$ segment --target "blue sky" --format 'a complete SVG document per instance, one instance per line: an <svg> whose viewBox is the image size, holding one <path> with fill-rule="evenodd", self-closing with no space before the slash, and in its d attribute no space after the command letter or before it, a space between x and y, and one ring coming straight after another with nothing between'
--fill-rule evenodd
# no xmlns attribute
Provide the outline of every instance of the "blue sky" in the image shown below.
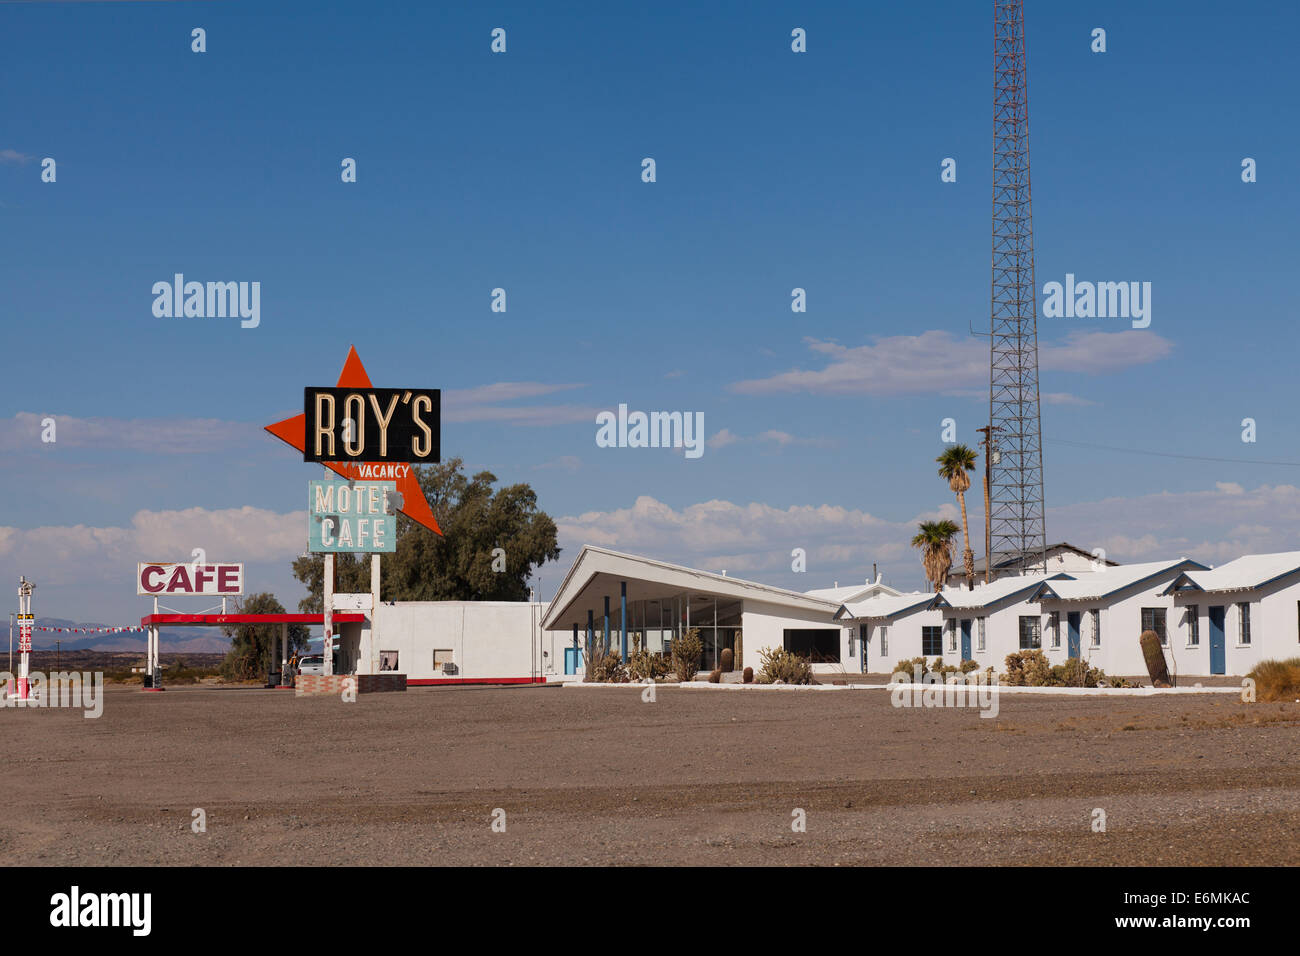
<svg viewBox="0 0 1300 956"><path fill-rule="evenodd" d="M945 416L969 444L987 412L986 345L967 331L988 327L992 60L989 3L782 3L470 5L215 2L0 5L0 73L7 99L0 140L0 266L8 360L0 394L0 580L37 579L39 614L122 623L144 613L131 585L135 559L188 559L192 548L250 564L250 583L298 601L287 565L300 548L303 481L319 474L260 428L299 409L304 384L332 384L352 343L377 384L444 389L443 454L536 487L542 507L560 521L565 557L541 576L546 598L584 540L805 589L864 576L877 561L896 585L921 586L920 564L905 542L918 518L954 509L932 466ZM1300 18L1293 4L1150 3L1026 2L1037 285L1065 278L1152 282L1152 326L1142 333L1115 319L1040 319L1048 533L1129 561L1184 553L1213 563L1250 550L1292 550L1300 523L1299 466L1132 455L1066 441L1210 458L1300 462L1294 395L1298 181L1294 54ZM702 411L711 445L698 461L663 450L596 448L594 413L622 402L634 409ZM261 282L261 326L246 330L233 319L155 318L151 286L179 271L189 279ZM60 441L41 444L38 420L57 419ZM808 574L790 573L791 548L808 550ZM341 158L357 159L358 183L340 182ZM207 53L190 52L190 29L207 30ZM489 52L492 28L507 30L507 53ZM808 53L790 52L792 28L807 30ZM792 288L807 289L808 312L790 312ZM41 158L57 160L57 183L41 183ZM1258 161L1258 182L1241 182L1242 157ZM957 183L939 181L944 157L957 159ZM1092 28L1107 29L1107 52L1090 52ZM489 311L494 287L507 290L508 312ZM657 183L641 182L641 158L656 159ZM1257 442L1240 441L1244 417L1257 420Z"/></svg>

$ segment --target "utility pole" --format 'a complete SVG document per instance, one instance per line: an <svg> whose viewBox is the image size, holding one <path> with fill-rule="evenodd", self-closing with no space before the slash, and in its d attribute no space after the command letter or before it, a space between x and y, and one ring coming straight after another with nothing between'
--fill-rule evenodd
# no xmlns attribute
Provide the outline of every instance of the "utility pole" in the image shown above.
<svg viewBox="0 0 1300 956"><path fill-rule="evenodd" d="M990 484L993 464L1001 458L992 435L999 427L991 425L976 430L984 435L979 444L984 447L985 470L983 483L985 522L985 557L986 563L985 584L991 583L991 569L992 565L991 540Z"/></svg>

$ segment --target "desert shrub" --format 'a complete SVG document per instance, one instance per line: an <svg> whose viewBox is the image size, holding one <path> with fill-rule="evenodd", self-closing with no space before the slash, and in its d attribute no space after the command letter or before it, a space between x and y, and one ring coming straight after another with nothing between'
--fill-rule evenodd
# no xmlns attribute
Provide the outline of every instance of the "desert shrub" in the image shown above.
<svg viewBox="0 0 1300 956"><path fill-rule="evenodd" d="M1106 680L1106 675L1099 669L1088 666L1087 662L1080 658L1072 658L1067 660L1065 664L1052 666L1049 686L1084 687L1098 687L1102 681Z"/></svg>
<svg viewBox="0 0 1300 956"><path fill-rule="evenodd" d="M725 648L721 651L720 660L720 670L726 672L731 672L734 668L734 652L729 648Z"/></svg>
<svg viewBox="0 0 1300 956"><path fill-rule="evenodd" d="M675 641L672 648L673 668L679 681L685 682L693 680L699 669L699 662L703 647L699 636L698 629L691 628Z"/></svg>
<svg viewBox="0 0 1300 956"><path fill-rule="evenodd" d="M754 672L752 667L745 667L743 673L743 680L745 684L754 683Z"/></svg>
<svg viewBox="0 0 1300 956"><path fill-rule="evenodd" d="M1047 686L1051 679L1051 666L1041 650L1034 649L1021 651L1008 655L1005 659L1006 673L1002 675L1001 683L1010 686Z"/></svg>
<svg viewBox="0 0 1300 956"><path fill-rule="evenodd" d="M1169 686L1170 682L1163 650L1156 632L1148 630L1141 633L1139 640L1147 670L1154 686Z"/></svg>
<svg viewBox="0 0 1300 956"><path fill-rule="evenodd" d="M640 681L648 679L657 680L667 675L670 670L670 663L664 656L642 649L630 656L627 665L627 672L630 679L636 681Z"/></svg>
<svg viewBox="0 0 1300 956"><path fill-rule="evenodd" d="M720 669L715 669L709 674L708 681L710 683L720 683L722 672Z"/></svg>
<svg viewBox="0 0 1300 956"><path fill-rule="evenodd" d="M812 668L808 660L783 648L776 648L760 651L761 668L756 681L762 684L771 684L779 680L789 684L807 684L812 682Z"/></svg>
<svg viewBox="0 0 1300 956"><path fill-rule="evenodd" d="M899 660L892 669L891 674L901 672L907 674L910 680L915 680L919 677L923 679L930 670L929 662L922 656L908 660ZM919 672L915 669L919 667Z"/></svg>
<svg viewBox="0 0 1300 956"><path fill-rule="evenodd" d="M1257 700L1266 701L1294 700L1300 697L1300 657L1282 660L1268 659L1261 661L1246 675L1255 681Z"/></svg>
<svg viewBox="0 0 1300 956"><path fill-rule="evenodd" d="M592 681L597 682L620 683L628 681L628 674L627 669L619 654L611 652L596 661L592 673Z"/></svg>

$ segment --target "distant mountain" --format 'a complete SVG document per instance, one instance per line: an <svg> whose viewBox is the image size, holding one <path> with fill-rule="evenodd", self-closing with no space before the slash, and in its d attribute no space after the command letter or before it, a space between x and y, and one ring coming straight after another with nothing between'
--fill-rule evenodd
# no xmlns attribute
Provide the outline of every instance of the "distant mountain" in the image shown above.
<svg viewBox="0 0 1300 956"><path fill-rule="evenodd" d="M143 655L147 646L147 634L141 631L131 632L63 633L37 630L33 634L33 649L54 650L57 642L62 650L82 649L109 652L138 652ZM218 627L167 627L160 630L160 652L223 653L230 648L229 639L225 638ZM95 622L77 622L65 619L37 617L36 622L37 627L88 628L113 626ZM17 630L15 626L15 645L17 642Z"/></svg>

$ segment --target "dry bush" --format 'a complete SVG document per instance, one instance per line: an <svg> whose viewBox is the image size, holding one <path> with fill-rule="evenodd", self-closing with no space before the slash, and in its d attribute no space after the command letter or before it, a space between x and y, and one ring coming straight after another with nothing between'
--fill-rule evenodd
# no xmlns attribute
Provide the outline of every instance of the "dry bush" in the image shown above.
<svg viewBox="0 0 1300 956"><path fill-rule="evenodd" d="M673 643L672 649L673 667L679 681L686 682L693 680L699 669L699 663L703 647L699 635L698 629L692 627Z"/></svg>
<svg viewBox="0 0 1300 956"><path fill-rule="evenodd" d="M1292 701L1300 698L1300 657L1281 660L1268 659L1260 662L1246 675L1255 681L1257 701Z"/></svg>
<svg viewBox="0 0 1300 956"><path fill-rule="evenodd" d="M1001 683L1010 686L1044 686L1050 684L1052 668L1043 652L1037 648L1009 654L1005 659L1006 673L1001 676Z"/></svg>
<svg viewBox="0 0 1300 956"><path fill-rule="evenodd" d="M627 669L619 654L610 652L596 662L592 672L592 681L596 682L619 683L627 682L628 678Z"/></svg>
<svg viewBox="0 0 1300 956"><path fill-rule="evenodd" d="M761 668L756 682L763 684L772 684L779 680L787 684L812 684L812 670L810 661L782 648L760 651Z"/></svg>
<svg viewBox="0 0 1300 956"><path fill-rule="evenodd" d="M640 681L648 679L657 680L667 675L670 670L670 663L663 655L654 653L642 649L631 655L627 664L628 675L631 680Z"/></svg>

